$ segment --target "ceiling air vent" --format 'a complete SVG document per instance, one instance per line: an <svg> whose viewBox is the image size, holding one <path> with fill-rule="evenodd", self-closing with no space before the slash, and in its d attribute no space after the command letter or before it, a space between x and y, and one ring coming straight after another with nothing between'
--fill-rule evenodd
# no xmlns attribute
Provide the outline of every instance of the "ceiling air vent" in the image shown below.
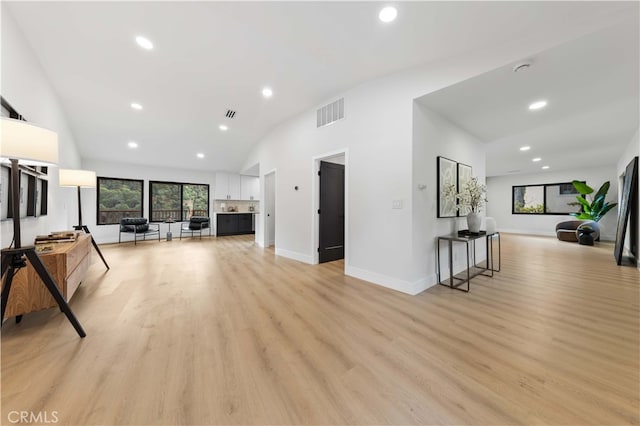
<svg viewBox="0 0 640 426"><path fill-rule="evenodd" d="M317 127L319 128L333 123L339 120L344 119L344 98L340 98L340 99L327 105L322 107L317 110Z"/></svg>
<svg viewBox="0 0 640 426"><path fill-rule="evenodd" d="M226 112L225 116L228 118L232 119L236 115L236 111L234 111L230 109L229 108Z"/></svg>

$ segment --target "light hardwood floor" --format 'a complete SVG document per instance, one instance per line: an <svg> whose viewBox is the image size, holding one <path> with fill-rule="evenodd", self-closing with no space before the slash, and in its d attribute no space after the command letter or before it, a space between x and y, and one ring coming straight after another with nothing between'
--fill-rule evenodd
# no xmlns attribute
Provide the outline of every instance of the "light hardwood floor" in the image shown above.
<svg viewBox="0 0 640 426"><path fill-rule="evenodd" d="M70 304L89 335L82 340L56 308L26 316L18 326L10 319L2 330L2 424L11 410L56 413L60 424L76 425L335 424L514 424L614 425L639 423L639 270L615 266L612 244L588 247L547 238L503 235L502 271L493 278L476 277L468 294L438 286L412 297L344 276L342 262L313 266L275 256L272 250L260 249L247 236L102 246L112 269L106 273L96 253L87 277Z"/></svg>

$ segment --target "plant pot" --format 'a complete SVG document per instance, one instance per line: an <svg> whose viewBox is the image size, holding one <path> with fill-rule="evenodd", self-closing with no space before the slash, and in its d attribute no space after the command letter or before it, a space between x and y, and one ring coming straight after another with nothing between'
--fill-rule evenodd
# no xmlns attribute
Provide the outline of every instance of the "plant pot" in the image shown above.
<svg viewBox="0 0 640 426"><path fill-rule="evenodd" d="M584 245L588 245L592 246L594 245L593 230L589 229L578 229L577 233L578 235L578 240L579 244Z"/></svg>
<svg viewBox="0 0 640 426"><path fill-rule="evenodd" d="M481 218L479 214L477 213L472 212L467 214L466 219L467 217L467 223L469 232L474 233L479 233L481 225Z"/></svg>

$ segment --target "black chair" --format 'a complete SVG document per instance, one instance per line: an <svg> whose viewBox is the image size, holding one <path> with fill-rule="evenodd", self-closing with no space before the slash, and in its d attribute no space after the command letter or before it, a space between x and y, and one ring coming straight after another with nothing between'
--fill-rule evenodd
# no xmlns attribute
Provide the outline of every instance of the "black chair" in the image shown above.
<svg viewBox="0 0 640 426"><path fill-rule="evenodd" d="M210 217L198 216L192 216L189 221L186 225L181 227L180 234L180 240L182 237L183 233L189 233L193 237L194 233L198 233L201 239L203 230L208 230L209 236L211 235L210 221Z"/></svg>
<svg viewBox="0 0 640 426"><path fill-rule="evenodd" d="M121 237L123 233L129 233L134 235L134 245L138 244L137 243L138 236L141 235L143 241L146 240L147 235L158 235L158 241L160 241L160 228L159 224L149 224L147 218L123 218L120 220L119 243L121 243Z"/></svg>

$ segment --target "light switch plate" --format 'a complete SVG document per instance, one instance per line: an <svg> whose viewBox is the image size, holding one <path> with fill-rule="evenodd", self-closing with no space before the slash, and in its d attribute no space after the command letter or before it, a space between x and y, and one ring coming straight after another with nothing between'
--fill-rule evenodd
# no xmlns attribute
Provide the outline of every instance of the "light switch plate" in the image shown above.
<svg viewBox="0 0 640 426"><path fill-rule="evenodd" d="M392 203L392 209L402 209L403 207L403 201L401 200L393 200Z"/></svg>

